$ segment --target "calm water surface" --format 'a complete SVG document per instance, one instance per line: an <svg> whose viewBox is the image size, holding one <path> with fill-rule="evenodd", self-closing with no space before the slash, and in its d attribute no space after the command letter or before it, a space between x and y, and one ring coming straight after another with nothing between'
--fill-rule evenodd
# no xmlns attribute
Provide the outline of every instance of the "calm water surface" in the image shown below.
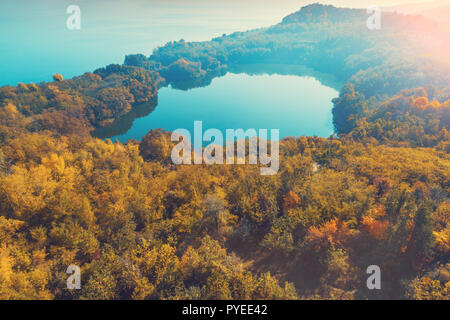
<svg viewBox="0 0 450 320"><path fill-rule="evenodd" d="M331 100L339 94L336 90L322 84L317 80L311 77L284 75L258 75L236 74L230 73L223 77L214 79L211 85L186 91L179 90L168 87L160 89L158 97L158 103L154 111L144 117L134 120L130 129L123 134L114 136L110 139L125 142L130 139L140 140L144 136L152 129L161 128L170 131L180 128L187 129L193 134L193 127L194 121L199 120L203 121L203 130L214 128L218 129L225 135L225 129L280 129L280 137L305 135L327 137L333 134L332 118L331 111L332 105Z"/></svg>

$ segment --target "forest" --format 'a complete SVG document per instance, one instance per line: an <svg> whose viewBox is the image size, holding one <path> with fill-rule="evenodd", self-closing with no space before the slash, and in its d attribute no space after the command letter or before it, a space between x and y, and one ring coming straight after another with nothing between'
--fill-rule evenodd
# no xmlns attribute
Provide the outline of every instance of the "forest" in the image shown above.
<svg viewBox="0 0 450 320"><path fill-rule="evenodd" d="M413 299L449 300L450 292L450 66L441 54L450 52L448 38L428 21L392 13L386 14L382 30L374 32L365 28L366 10L344 9L315 4L303 8L272 27L226 35L204 42L175 41L158 48L148 57L141 54L127 55L123 65L110 65L71 79L55 74L52 82L0 87L0 299ZM310 137L290 137L280 140L280 169L277 175L261 177L259 167L254 165L174 165L170 158L172 148L171 133L162 129L152 130L140 141L132 140L125 143L93 137L93 132L132 112L136 106L154 100L160 88L169 85L185 90L207 84L236 66L250 64L287 64L303 65L333 76L344 83L332 111L336 134L328 138ZM66 286L68 265L80 265L82 274L82 289L69 291ZM377 264L382 270L382 290L368 290L366 267Z"/></svg>

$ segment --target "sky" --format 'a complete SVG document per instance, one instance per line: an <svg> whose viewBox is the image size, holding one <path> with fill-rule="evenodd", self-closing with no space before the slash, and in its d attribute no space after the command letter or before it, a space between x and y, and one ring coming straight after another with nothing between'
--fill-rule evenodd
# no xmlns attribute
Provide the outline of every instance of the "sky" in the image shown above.
<svg viewBox="0 0 450 320"><path fill-rule="evenodd" d="M365 8L372 5L386 6L390 6L402 4L417 3L432 2L437 0L315 0L311 1L305 0L128 0L132 1L165 5L170 2L175 5L184 5L193 6L197 5L204 6L215 6L219 5L228 6L244 5L257 6L266 6L271 7L275 6L282 7L295 7L297 8L307 4L319 2L326 4L331 4L337 6L344 7ZM105 0L108 2L120 2L123 0Z"/></svg>
<svg viewBox="0 0 450 320"><path fill-rule="evenodd" d="M433 2L435 0L321 0L310 1L300 0L127 0L129 1L167 5L167 3L187 5L201 5L203 6L208 5L215 6L218 4L240 4L245 3L255 5L255 4L259 5L276 4L279 6L288 4L302 5L316 2L332 4L337 6L354 7L366 7L374 4L383 6L400 4L405 3ZM97 3L102 1L111 3L116 2L122 2L125 0L96 0ZM91 0L77 0L80 2L93 1Z"/></svg>

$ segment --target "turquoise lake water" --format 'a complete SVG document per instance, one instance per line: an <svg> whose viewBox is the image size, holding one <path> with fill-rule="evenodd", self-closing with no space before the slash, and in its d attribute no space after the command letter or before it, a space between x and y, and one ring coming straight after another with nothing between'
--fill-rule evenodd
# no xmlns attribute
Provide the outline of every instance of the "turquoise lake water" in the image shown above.
<svg viewBox="0 0 450 320"><path fill-rule="evenodd" d="M122 142L132 139L140 140L144 136L152 129L162 128L168 131L173 131L180 128L189 130L193 136L194 121L202 121L204 131L210 128L219 129L225 137L225 129L279 129L280 138L288 136L299 136L303 135L327 137L333 134L333 130L331 110L332 106L331 100L338 96L338 92L334 89L324 85L315 78L289 75L253 75L228 73L225 77L215 78L209 86L184 91L167 87L160 90L158 96L158 104L153 112L144 117L136 119L126 133L112 137L113 142L117 139Z"/></svg>

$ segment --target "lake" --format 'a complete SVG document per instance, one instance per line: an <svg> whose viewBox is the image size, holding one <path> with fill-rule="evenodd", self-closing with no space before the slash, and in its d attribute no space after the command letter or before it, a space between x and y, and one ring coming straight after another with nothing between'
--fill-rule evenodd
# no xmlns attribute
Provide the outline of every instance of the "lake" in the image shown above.
<svg viewBox="0 0 450 320"><path fill-rule="evenodd" d="M227 33L277 24L284 16L299 9L300 5L297 0L285 1L281 7L277 1L269 1L263 6L256 0L243 3L239 1L220 2L190 1L155 1L139 0L127 1L105 0L57 0L18 0L0 2L0 57L1 61L0 85L14 85L18 83L50 81L53 73L59 73L68 78L114 63L122 63L126 54L141 53L149 56L153 49L171 40L202 41ZM99 129L96 136L116 138L123 142L129 139L140 139L152 128L163 128L170 131L179 128L192 129L194 120L202 120L204 128L280 129L280 136L316 135L326 137L333 133L331 118L331 99L338 95L336 89L340 87L327 77L302 71L294 72L291 66L284 67L277 66L275 72L261 73L257 65L255 70L237 71L213 80L210 86L184 91L168 88L161 89L156 100L149 104L135 107L132 112L117 120L112 127ZM66 26L67 7L72 4L80 5L81 12L81 30L68 30Z"/></svg>
<svg viewBox="0 0 450 320"><path fill-rule="evenodd" d="M327 137L333 134L332 116L331 112L332 104L331 100L339 95L337 90L323 84L318 80L309 76L266 74L253 75L229 73L222 77L214 79L209 86L192 89L186 91L165 87L160 89L156 106L149 106L150 113L144 117L135 119L126 117L125 121L121 120L98 135L123 142L133 139L139 140L148 133L151 129L162 128L168 131L173 131L180 128L189 130L193 134L194 121L203 121L203 129L216 128L224 134L226 129L279 129L280 137L308 135L313 136ZM116 132L124 132L121 134L113 134Z"/></svg>

